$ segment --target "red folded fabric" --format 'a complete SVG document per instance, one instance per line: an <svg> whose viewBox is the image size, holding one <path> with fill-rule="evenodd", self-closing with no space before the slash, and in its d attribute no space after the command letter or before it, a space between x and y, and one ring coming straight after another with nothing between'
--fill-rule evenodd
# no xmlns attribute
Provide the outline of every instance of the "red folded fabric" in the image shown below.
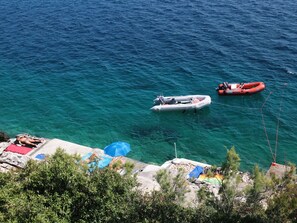
<svg viewBox="0 0 297 223"><path fill-rule="evenodd" d="M17 153L20 154L24 155L31 151L33 149L28 147L22 146L18 146L14 144L12 144L8 146L4 151Z"/></svg>

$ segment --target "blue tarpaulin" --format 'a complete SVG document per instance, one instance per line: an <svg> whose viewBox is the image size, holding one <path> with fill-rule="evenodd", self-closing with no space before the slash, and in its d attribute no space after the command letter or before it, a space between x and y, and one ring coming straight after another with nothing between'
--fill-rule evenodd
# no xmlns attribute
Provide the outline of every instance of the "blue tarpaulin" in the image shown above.
<svg viewBox="0 0 297 223"><path fill-rule="evenodd" d="M198 178L199 177L202 172L203 174L203 167L199 166L197 166L190 172L189 177L192 178Z"/></svg>

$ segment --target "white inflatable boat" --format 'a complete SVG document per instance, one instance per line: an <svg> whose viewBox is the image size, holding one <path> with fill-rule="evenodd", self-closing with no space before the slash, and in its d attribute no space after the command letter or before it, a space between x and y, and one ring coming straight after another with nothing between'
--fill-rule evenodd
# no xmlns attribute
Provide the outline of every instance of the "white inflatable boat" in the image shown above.
<svg viewBox="0 0 297 223"><path fill-rule="evenodd" d="M165 97L163 96L159 96L155 99L154 100L154 105L151 109L151 110L156 111L168 111L181 110L196 109L200 109L211 104L211 97L207 95L189 95L185 96L169 96Z"/></svg>

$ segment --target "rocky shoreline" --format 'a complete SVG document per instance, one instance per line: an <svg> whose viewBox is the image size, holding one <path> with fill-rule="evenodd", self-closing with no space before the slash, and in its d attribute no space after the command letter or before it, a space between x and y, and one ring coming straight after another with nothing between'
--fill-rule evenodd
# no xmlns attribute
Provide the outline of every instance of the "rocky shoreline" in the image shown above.
<svg viewBox="0 0 297 223"><path fill-rule="evenodd" d="M136 176L138 183L138 189L144 193L149 193L160 190L161 187L156 178L157 174L162 170L167 172L172 179L181 174L184 180L185 194L184 206L194 206L199 202L196 195L199 190L203 189L209 192L219 199L219 193L224 177L219 168L214 167L208 164L182 158L177 158L167 161L161 165L148 164L131 159L127 157L121 157L121 163L131 163L133 167L131 174ZM45 139L30 151L25 154L20 154L16 152L11 152L6 150L12 145L15 145L16 138L9 138L7 134L1 132L0 137L1 141L0 144L0 171L3 172L18 168L25 168L26 164L29 160L33 160L42 161L41 157L49 156L55 154L58 148L62 149L66 153L72 155L78 155L81 157L88 153L96 152L99 156L104 155L104 151L101 149L95 149L85 146L58 139ZM239 172L235 175L239 182L236 187L239 194L244 191L246 187L252 187L253 181L251 174L248 172ZM197 176L195 178L189 177L191 172L197 167L199 167L204 170ZM121 175L125 174L125 169L123 165L116 169ZM244 197L239 196L237 200L244 200ZM111 167L116 162L112 162L108 165ZM268 173L272 173L273 170L269 169Z"/></svg>

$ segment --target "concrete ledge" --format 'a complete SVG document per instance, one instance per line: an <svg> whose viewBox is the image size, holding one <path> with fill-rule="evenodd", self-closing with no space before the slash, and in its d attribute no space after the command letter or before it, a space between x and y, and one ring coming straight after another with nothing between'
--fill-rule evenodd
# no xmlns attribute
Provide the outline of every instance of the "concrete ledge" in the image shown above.
<svg viewBox="0 0 297 223"><path fill-rule="evenodd" d="M30 152L28 155L32 157L34 157L38 154L53 155L56 151L59 148L63 149L67 154L72 154L70 155L78 154L83 155L89 152L93 151L93 149L89 147L85 146L58 139L52 139L47 142L39 148Z"/></svg>
<svg viewBox="0 0 297 223"><path fill-rule="evenodd" d="M286 172L290 171L291 168L288 166L280 164L273 162L272 163L269 169L266 174L267 175L269 176L274 175L279 178L283 178L285 176Z"/></svg>

